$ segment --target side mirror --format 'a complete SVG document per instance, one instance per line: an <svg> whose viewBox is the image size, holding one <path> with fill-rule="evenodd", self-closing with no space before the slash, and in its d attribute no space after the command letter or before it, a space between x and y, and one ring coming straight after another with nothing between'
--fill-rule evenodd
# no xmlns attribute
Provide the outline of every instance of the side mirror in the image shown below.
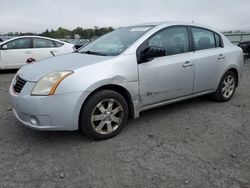
<svg viewBox="0 0 250 188"><path fill-rule="evenodd" d="M147 47L145 50L144 49L141 53L141 62L144 62L148 60L153 58L165 56L166 54L166 52L164 48L160 47L152 46Z"/></svg>

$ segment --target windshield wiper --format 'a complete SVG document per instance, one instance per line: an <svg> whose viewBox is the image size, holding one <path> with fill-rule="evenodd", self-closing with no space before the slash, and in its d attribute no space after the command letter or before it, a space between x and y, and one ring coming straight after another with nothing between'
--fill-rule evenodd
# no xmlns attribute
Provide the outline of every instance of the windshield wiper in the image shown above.
<svg viewBox="0 0 250 188"><path fill-rule="evenodd" d="M87 50L89 51L83 51L78 53L90 54L103 56L107 56L107 54L100 52L91 51Z"/></svg>

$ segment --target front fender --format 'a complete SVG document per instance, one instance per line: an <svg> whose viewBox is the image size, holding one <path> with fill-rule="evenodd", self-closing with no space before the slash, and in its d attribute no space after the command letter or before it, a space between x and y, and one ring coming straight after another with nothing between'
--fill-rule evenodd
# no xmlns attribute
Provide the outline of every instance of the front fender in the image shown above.
<svg viewBox="0 0 250 188"><path fill-rule="evenodd" d="M126 82L124 78L122 77L117 76L109 79L101 80L93 84L83 91L82 94L78 100L74 110L74 117L72 117L72 121L74 122L74 125L78 125L79 118L81 109L84 103L89 96L95 91L102 87L110 85L116 85L121 87L125 89L130 94L132 102L133 102L134 113L133 117L135 118L139 116L138 115L139 112L137 111L138 107L138 83L137 81L131 82Z"/></svg>

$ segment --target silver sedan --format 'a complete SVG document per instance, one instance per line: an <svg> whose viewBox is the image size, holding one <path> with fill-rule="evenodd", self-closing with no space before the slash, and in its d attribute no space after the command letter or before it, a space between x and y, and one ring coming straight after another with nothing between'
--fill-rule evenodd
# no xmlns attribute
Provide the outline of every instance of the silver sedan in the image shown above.
<svg viewBox="0 0 250 188"><path fill-rule="evenodd" d="M209 28L191 23L184 23L166 22L164 23L152 23L121 28L103 36L74 53L51 58L25 66L18 71L11 84L9 91L14 114L18 120L28 127L39 130L81 130L89 137L93 139L106 139L114 136L119 133L126 124L128 117L137 118L142 111L175 102L207 94L211 94L216 101L225 102L231 99L239 83L242 72L243 60L242 50L238 47L233 45L224 35L219 32Z"/></svg>

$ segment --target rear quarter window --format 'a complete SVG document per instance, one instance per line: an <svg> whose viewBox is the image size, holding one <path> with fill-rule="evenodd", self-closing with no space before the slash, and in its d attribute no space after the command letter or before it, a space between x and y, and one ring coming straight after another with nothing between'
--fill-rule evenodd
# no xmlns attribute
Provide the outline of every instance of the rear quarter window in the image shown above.
<svg viewBox="0 0 250 188"><path fill-rule="evenodd" d="M56 47L60 47L64 45L64 43L56 41L54 41Z"/></svg>

